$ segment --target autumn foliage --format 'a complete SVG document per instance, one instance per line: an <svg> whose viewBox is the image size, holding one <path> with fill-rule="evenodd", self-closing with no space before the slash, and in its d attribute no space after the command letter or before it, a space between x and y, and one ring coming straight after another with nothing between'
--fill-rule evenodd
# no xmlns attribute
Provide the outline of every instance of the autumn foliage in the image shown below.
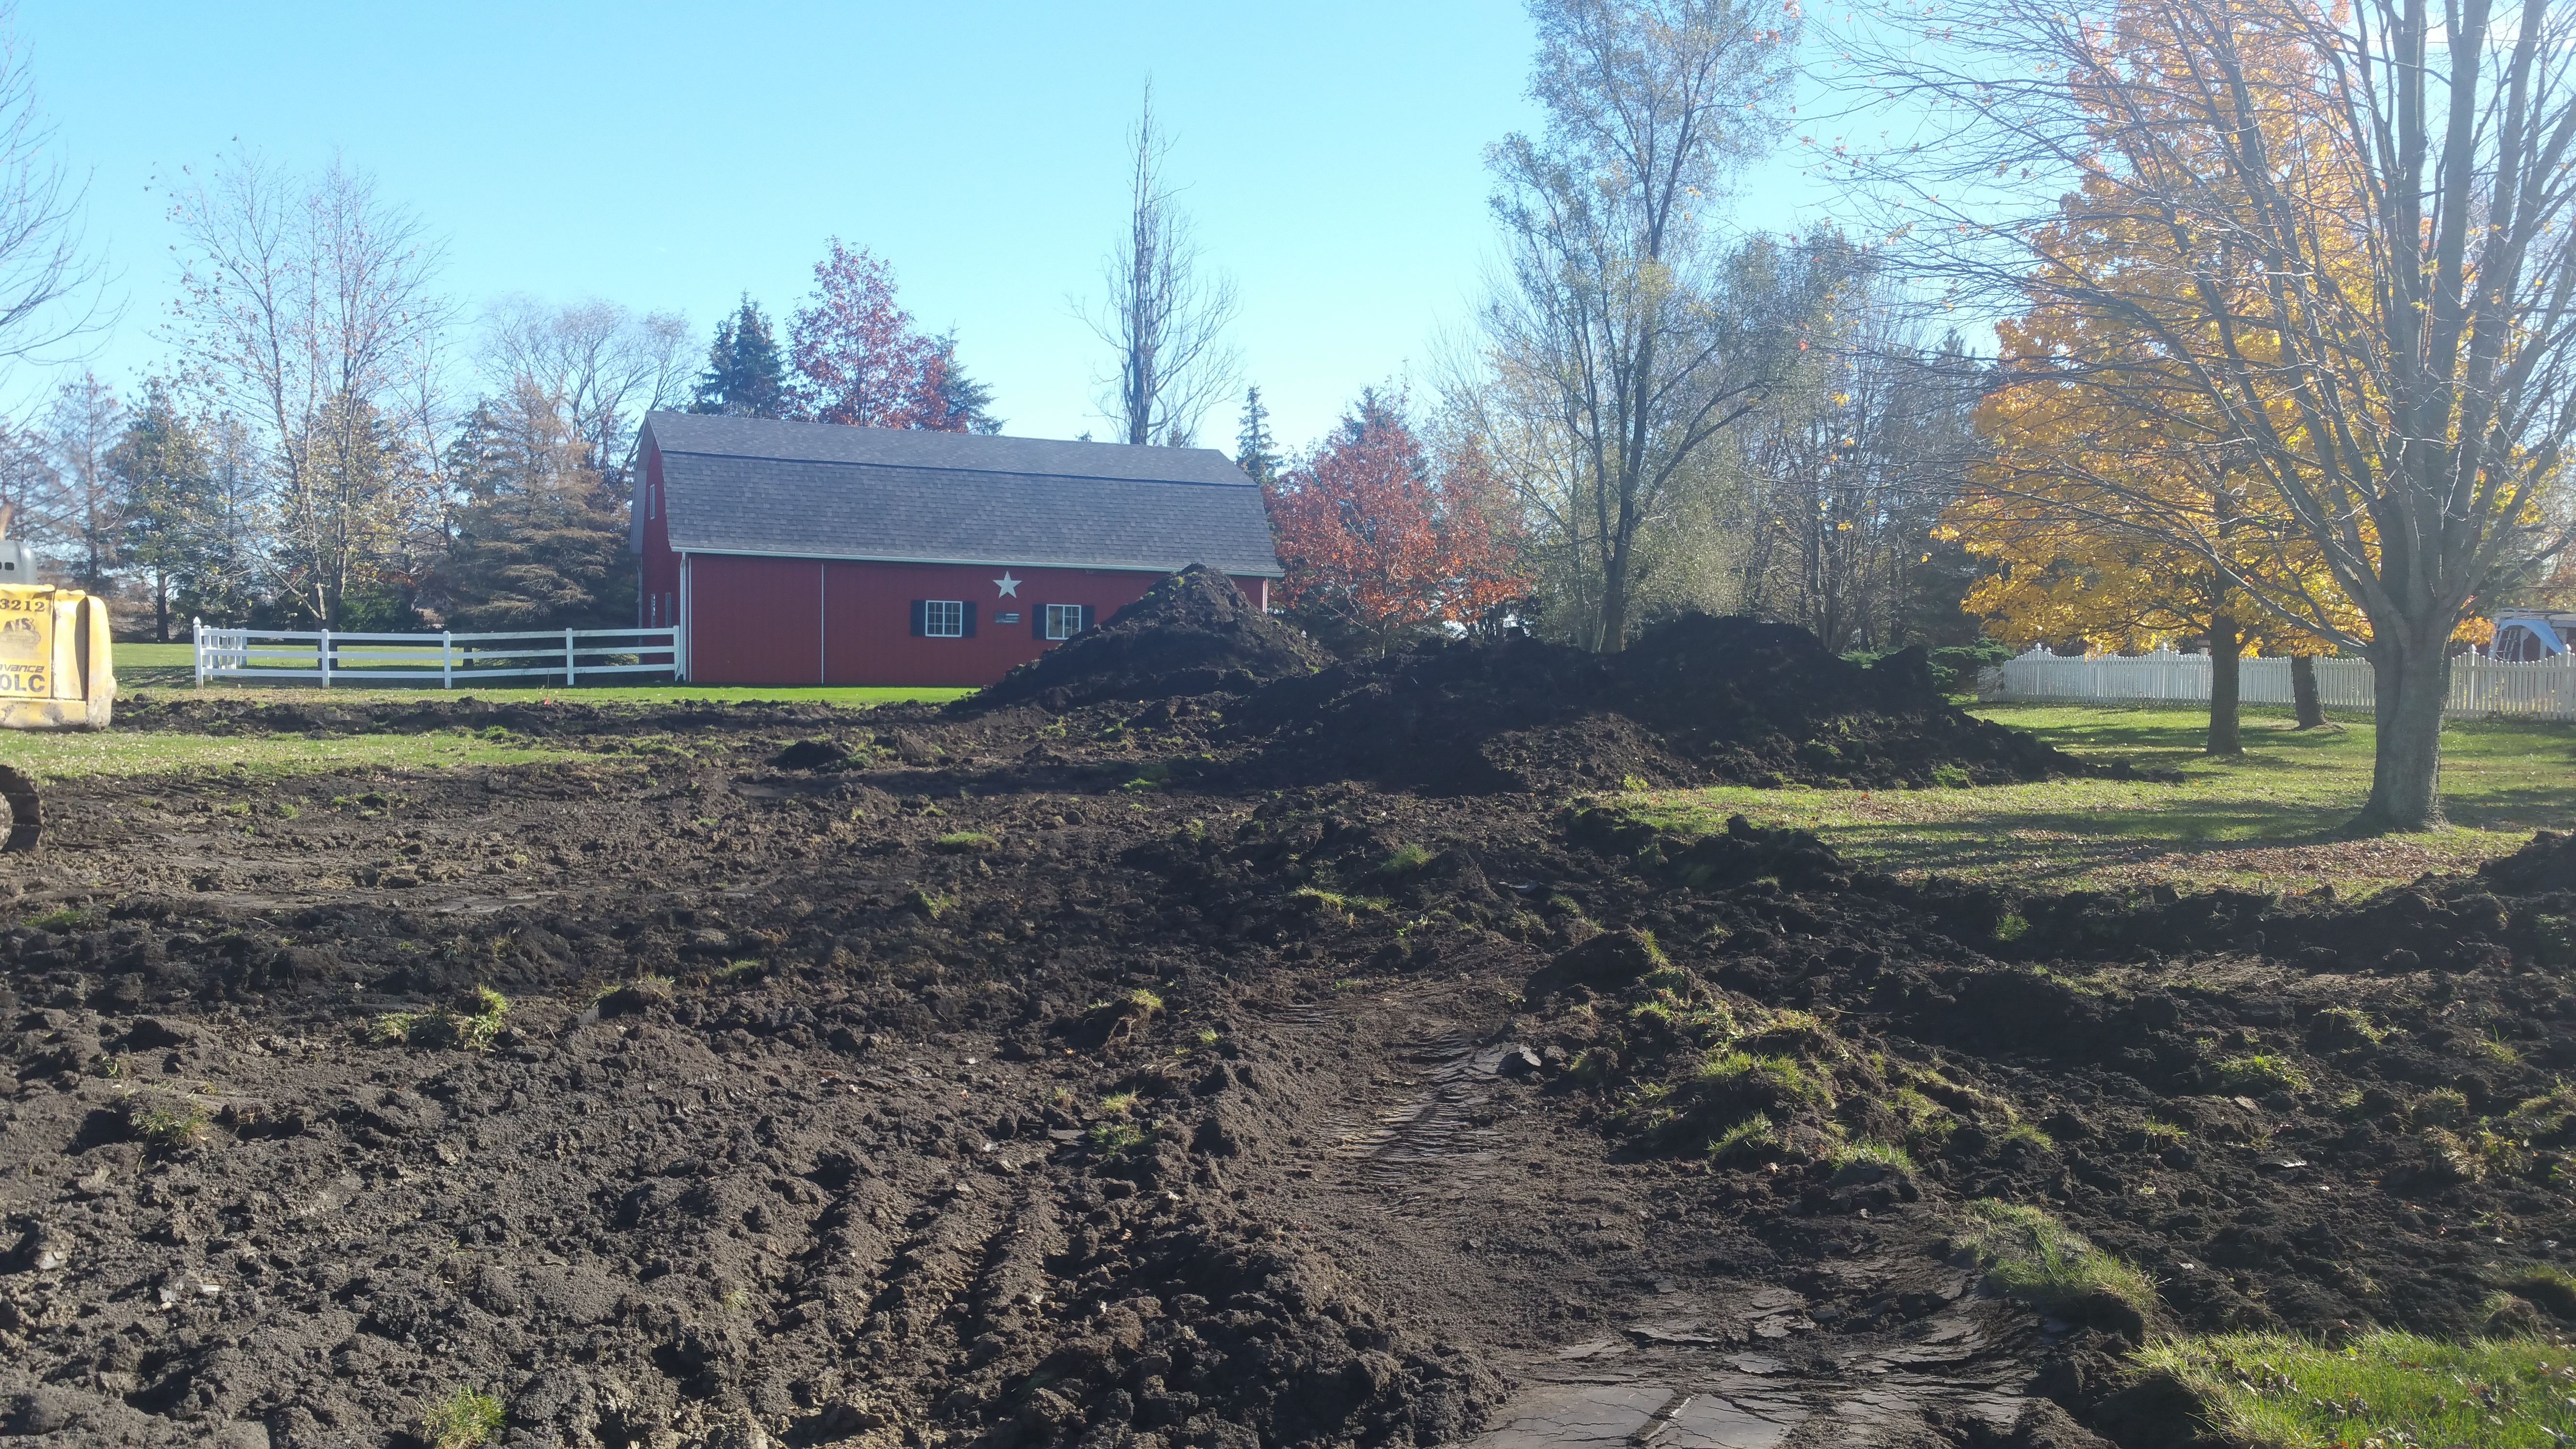
<svg viewBox="0 0 2576 1449"><path fill-rule="evenodd" d="M1380 653L1413 633L1447 624L1468 624L1495 606L1528 593L1530 585L1519 569L1507 494L1481 454L1469 446L1435 458L1404 416L1403 399L1369 391L1315 451L1266 487L1290 611L1336 646Z"/></svg>
<svg viewBox="0 0 2576 1449"><path fill-rule="evenodd" d="M826 257L815 265L816 286L809 305L796 310L790 328L790 357L795 373L797 415L820 422L870 427L967 431L970 419L954 405L947 375L954 361L940 340L918 331L912 315L898 304L890 267L865 248L851 250L833 237Z"/></svg>

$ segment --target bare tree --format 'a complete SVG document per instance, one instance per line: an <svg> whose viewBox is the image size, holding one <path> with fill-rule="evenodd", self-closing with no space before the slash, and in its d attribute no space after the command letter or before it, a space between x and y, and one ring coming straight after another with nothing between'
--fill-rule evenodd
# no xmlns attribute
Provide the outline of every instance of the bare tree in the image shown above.
<svg viewBox="0 0 2576 1449"><path fill-rule="evenodd" d="M16 7L0 5L0 359L25 359L92 331L100 322L95 295L86 306L76 301L101 279L101 263L85 255L78 220L85 192L56 157L51 129L39 112L27 50L16 34Z"/></svg>
<svg viewBox="0 0 2576 1449"><path fill-rule="evenodd" d="M1105 261L1106 307L1084 317L1095 333L1115 350L1119 364L1113 379L1102 379L1101 413L1119 426L1129 444L1189 445L1207 408L1233 393L1238 374L1238 357L1223 341L1223 332L1240 307L1232 280L1202 274L1203 251L1161 174L1171 145L1155 126L1149 82L1137 126L1132 131L1131 214L1128 235Z"/></svg>
<svg viewBox="0 0 2576 1449"><path fill-rule="evenodd" d="M48 482L32 503L38 528L51 536L72 584L89 592L106 593L119 562L126 493L112 465L112 456L130 416L111 388L87 371L61 384L46 412L40 436L52 461Z"/></svg>
<svg viewBox="0 0 2576 1449"><path fill-rule="evenodd" d="M171 212L190 248L173 340L187 361L187 377L219 411L243 420L267 466L272 571L275 585L326 626L336 626L351 592L401 581L436 547L443 498L436 442L445 420L436 358L453 310L431 287L441 251L411 212L378 196L372 179L336 161L315 177L298 178L246 153L181 187Z"/></svg>
<svg viewBox="0 0 2576 1449"><path fill-rule="evenodd" d="M642 415L683 400L692 376L685 320L673 313L637 314L622 305L600 300L550 306L525 296L509 296L494 304L486 317L482 361L491 389L501 395L554 398L563 411L564 426L585 450L581 465L594 471L620 501L630 494L623 463Z"/></svg>
<svg viewBox="0 0 2576 1449"><path fill-rule="evenodd" d="M2221 528L2105 477L2082 480L2106 499L2104 527L2148 528L2205 558L2257 605L2375 663L2377 760L2361 829L2422 829L2440 824L2439 737L2454 629L2480 598L2567 542L2544 505L2576 428L2576 6L2470 0L2438 10L2419 0L2363 0L2348 11L2300 0L2124 0L2111 17L2042 0L1947 0L1899 42L1855 34L1850 80L1873 103L1899 97L1929 128L1905 151L1847 158L1910 233L1909 256L1935 284L2072 342L2008 361L2022 383L2099 390L2109 406L2166 421L2176 444L2237 458L2282 500L2282 516L2368 623L2355 629L2311 589L2237 571Z"/></svg>
<svg viewBox="0 0 2576 1449"><path fill-rule="evenodd" d="M1644 541L1673 511L1679 486L1706 469L1711 442L1755 409L1798 362L1796 330L1848 266L1839 244L1798 249L1760 241L1722 244L1710 216L1735 165L1767 144L1793 35L1741 0L1532 0L1541 42L1530 90L1550 115L1544 139L1513 134L1488 153L1502 190L1493 203L1511 248L1509 280L1483 313L1490 361L1523 412L1516 431L1557 455L1534 460L1519 446L1525 488L1592 599L1588 643L1604 652L1623 649L1638 601Z"/></svg>

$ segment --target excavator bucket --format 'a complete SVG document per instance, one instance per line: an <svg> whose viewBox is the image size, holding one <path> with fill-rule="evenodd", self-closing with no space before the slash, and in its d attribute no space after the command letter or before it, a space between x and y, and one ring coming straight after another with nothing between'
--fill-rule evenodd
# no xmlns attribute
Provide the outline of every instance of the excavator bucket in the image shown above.
<svg viewBox="0 0 2576 1449"><path fill-rule="evenodd" d="M104 600L80 592L40 586L0 586L0 729L55 731L105 729L110 723L115 686L109 619ZM7 832L0 851L19 852L34 849L41 832L40 802L32 779L19 769L0 764L0 798L8 812Z"/></svg>

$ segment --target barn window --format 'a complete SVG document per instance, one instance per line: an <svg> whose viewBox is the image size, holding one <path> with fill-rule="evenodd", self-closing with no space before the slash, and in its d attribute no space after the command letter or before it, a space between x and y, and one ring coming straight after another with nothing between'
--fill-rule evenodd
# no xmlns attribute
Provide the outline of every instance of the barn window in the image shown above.
<svg viewBox="0 0 2576 1449"><path fill-rule="evenodd" d="M1044 606L1042 617L1043 637L1049 640L1062 640L1070 638L1090 627L1091 606L1075 604L1049 604Z"/></svg>
<svg viewBox="0 0 2576 1449"><path fill-rule="evenodd" d="M921 637L944 638L962 638L971 635L969 606L962 601L944 600L917 601L914 605L914 633Z"/></svg>

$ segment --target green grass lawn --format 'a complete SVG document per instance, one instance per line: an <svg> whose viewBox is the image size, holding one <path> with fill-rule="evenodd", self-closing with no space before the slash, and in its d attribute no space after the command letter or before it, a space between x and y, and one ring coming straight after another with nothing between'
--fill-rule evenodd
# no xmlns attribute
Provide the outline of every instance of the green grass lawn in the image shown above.
<svg viewBox="0 0 2576 1449"><path fill-rule="evenodd" d="M120 776L237 770L247 779L345 769L424 769L471 765L515 765L600 756L528 742L489 739L462 731L341 736L313 739L297 736L218 736L155 732L115 732L91 734L0 731L0 760L44 780L96 775Z"/></svg>
<svg viewBox="0 0 2576 1449"><path fill-rule="evenodd" d="M594 704L696 702L820 702L854 709L917 701L939 703L973 692L955 688L874 687L716 686L656 682L636 684L584 683L573 689L516 679L504 684L461 683L455 690L442 690L435 683L364 687L364 668L336 674L329 697L359 703L471 696L486 701L527 702L561 698ZM121 692L195 688L192 645L120 642L113 647ZM316 684L249 685L223 684L206 686L209 693L261 702L309 701L324 691Z"/></svg>
<svg viewBox="0 0 2576 1449"><path fill-rule="evenodd" d="M2206 712L2181 709L2034 705L1980 706L1979 715L2032 732L2077 755L2176 768L2186 777L2180 785L2080 780L1953 790L1893 791L1725 788L1631 793L1624 802L1643 817L1683 828L1709 830L1739 811L1757 822L1810 828L1848 854L1900 873L1939 873L2056 888L2109 888L2169 880L2177 885L2301 889L2329 883L2345 894L2380 889L2432 870L2458 870L2520 846L2534 829L2576 822L2576 725L2496 720L2456 721L2444 733L2444 788L2452 828L2425 834L2354 840L2338 833L2368 796L2374 735L2366 719L2323 731L2296 732L2286 712L2247 711L2242 758L2220 763L2200 754Z"/></svg>

